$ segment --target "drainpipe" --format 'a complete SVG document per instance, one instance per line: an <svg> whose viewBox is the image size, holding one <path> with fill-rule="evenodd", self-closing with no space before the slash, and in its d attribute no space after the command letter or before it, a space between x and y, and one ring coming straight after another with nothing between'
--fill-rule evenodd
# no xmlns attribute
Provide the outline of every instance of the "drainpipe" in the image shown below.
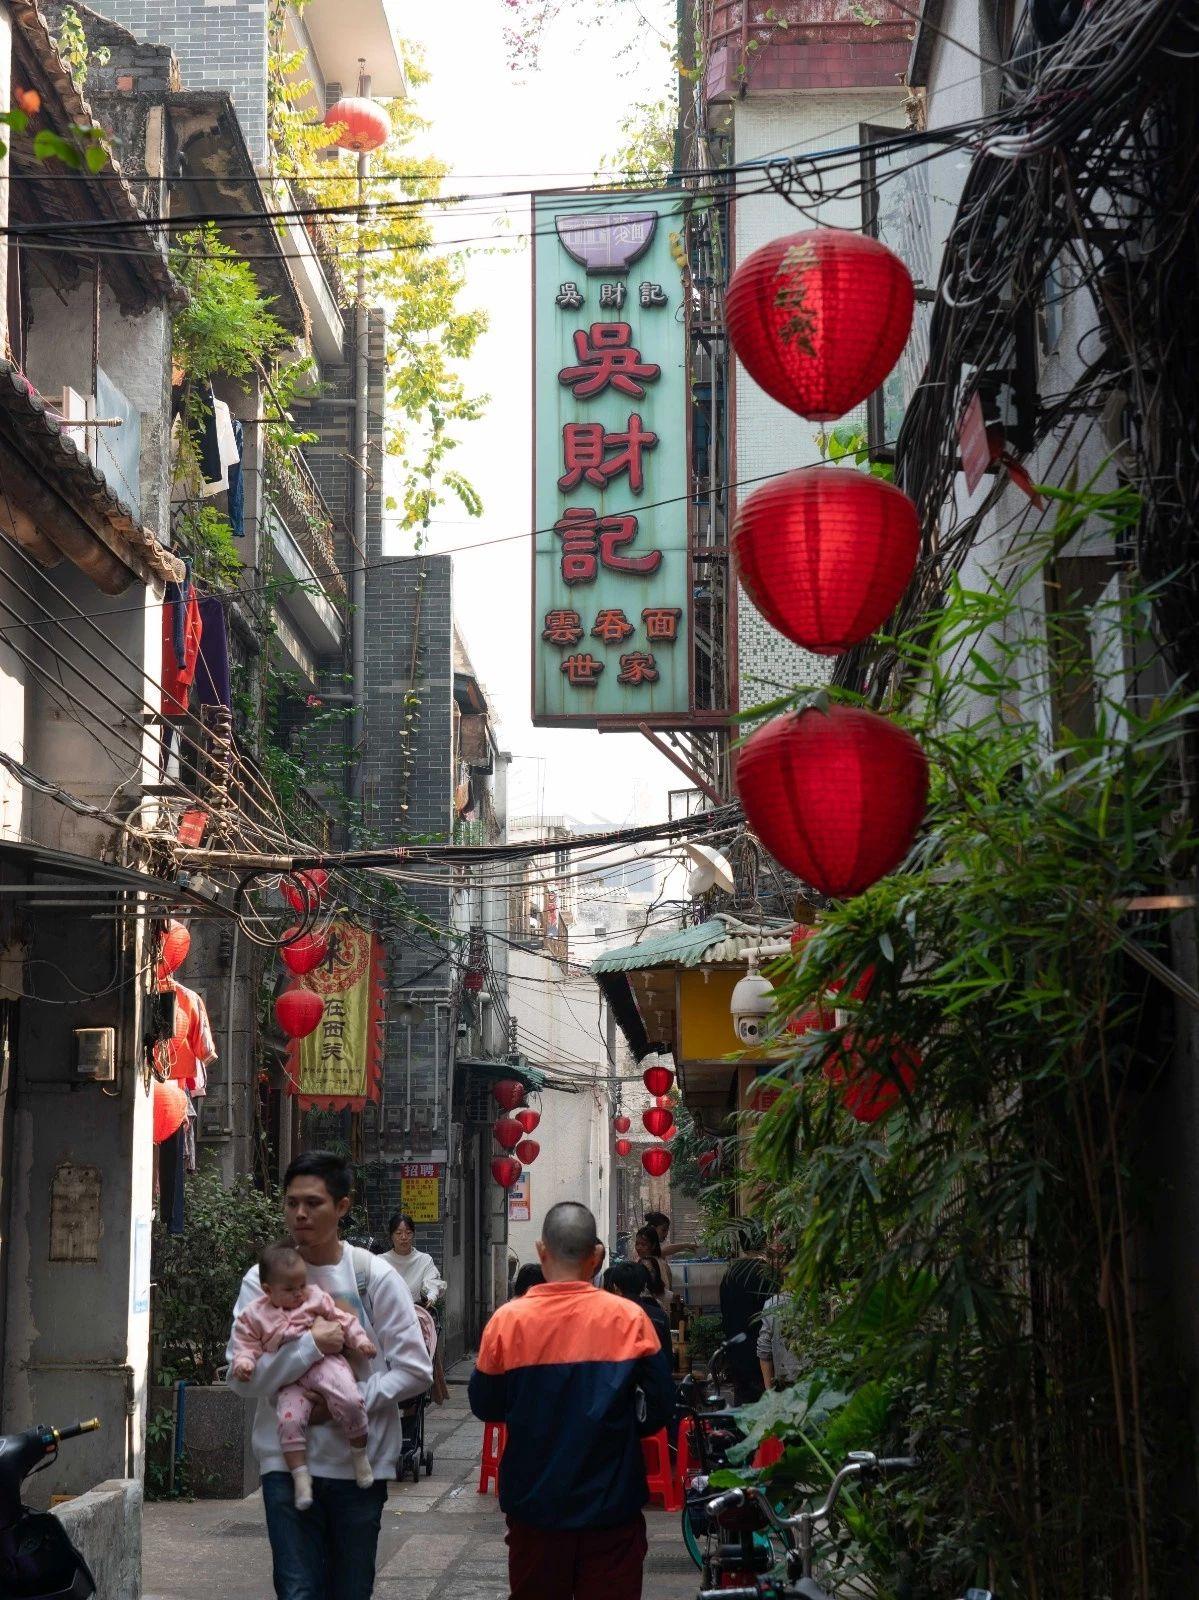
<svg viewBox="0 0 1199 1600"><path fill-rule="evenodd" d="M369 394L368 321L366 298L365 193L369 156L362 151L357 164L359 215L354 334L354 410L355 418L353 522L354 544L351 590L351 646L353 708L351 724L352 761L351 766L350 799L361 802L364 782L366 599L367 501L368 398ZM370 98L371 79L364 73L360 76L359 96Z"/></svg>

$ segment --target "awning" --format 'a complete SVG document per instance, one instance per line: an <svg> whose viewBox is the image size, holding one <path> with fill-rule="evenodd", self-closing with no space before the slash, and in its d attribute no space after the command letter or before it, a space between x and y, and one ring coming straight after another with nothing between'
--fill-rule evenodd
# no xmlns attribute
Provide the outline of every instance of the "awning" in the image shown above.
<svg viewBox="0 0 1199 1600"><path fill-rule="evenodd" d="M529 1091L540 1092L548 1085L548 1075L540 1069L534 1067L524 1058L498 1060L487 1058L458 1058L457 1065L472 1074L494 1082L507 1078L515 1079Z"/></svg>
<svg viewBox="0 0 1199 1600"><path fill-rule="evenodd" d="M700 924L650 936L633 945L604 952L591 964L592 975L633 971L662 966L696 967L708 964L732 964L742 962L751 951L761 959L772 959L787 953L795 924L788 922L750 924L728 914L721 914Z"/></svg>

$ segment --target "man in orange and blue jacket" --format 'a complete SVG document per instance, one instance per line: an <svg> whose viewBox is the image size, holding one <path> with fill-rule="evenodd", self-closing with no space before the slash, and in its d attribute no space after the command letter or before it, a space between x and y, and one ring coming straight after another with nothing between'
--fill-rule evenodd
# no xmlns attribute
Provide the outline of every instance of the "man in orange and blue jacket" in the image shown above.
<svg viewBox="0 0 1199 1600"><path fill-rule="evenodd" d="M484 1331L469 1391L471 1409L482 1421L506 1423L508 1438L499 1470L499 1499L507 1518L511 1600L640 1600L646 1543L643 1509L648 1497L640 1440L666 1426L676 1404L670 1366L651 1323L637 1304L593 1287L604 1254L590 1210L566 1201L549 1209L537 1247L546 1281L498 1309Z"/></svg>

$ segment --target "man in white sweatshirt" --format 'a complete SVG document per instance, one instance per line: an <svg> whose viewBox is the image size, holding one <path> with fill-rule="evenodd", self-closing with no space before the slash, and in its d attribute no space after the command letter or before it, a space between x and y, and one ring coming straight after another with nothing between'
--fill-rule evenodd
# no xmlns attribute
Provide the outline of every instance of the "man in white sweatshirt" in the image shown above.
<svg viewBox="0 0 1199 1600"><path fill-rule="evenodd" d="M286 1171L283 1188L286 1229L308 1268L308 1282L328 1292L337 1305L356 1314L379 1352L368 1361L354 1358L367 1375L359 1380L368 1415L368 1455L376 1479L370 1488L358 1488L348 1441L316 1411L308 1434L308 1462L315 1500L310 1510L296 1510L293 1480L279 1444L274 1399L280 1389L298 1378L321 1357L343 1352L344 1335L339 1323L317 1318L309 1333L260 1358L250 1379L229 1379L231 1388L258 1401L252 1443L259 1464L277 1600L371 1600L382 1512L402 1445L398 1403L424 1392L432 1382L432 1367L409 1291L400 1276L380 1259L341 1242L338 1227L350 1207L351 1171L342 1157L321 1151L298 1156ZM261 1292L256 1265L245 1274L233 1319Z"/></svg>

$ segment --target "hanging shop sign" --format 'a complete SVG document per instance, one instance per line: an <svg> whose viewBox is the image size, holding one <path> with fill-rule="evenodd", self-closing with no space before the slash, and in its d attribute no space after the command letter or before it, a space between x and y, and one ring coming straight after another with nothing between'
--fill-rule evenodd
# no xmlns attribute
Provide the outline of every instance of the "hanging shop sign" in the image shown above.
<svg viewBox="0 0 1199 1600"><path fill-rule="evenodd" d="M531 1222L531 1176L523 1171L508 1190L508 1222Z"/></svg>
<svg viewBox="0 0 1199 1600"><path fill-rule="evenodd" d="M533 298L535 400L533 588L533 722L542 726L585 725L624 719L631 723L670 724L686 716L690 707L690 583L686 500L688 481L685 324L681 276L674 254L683 228L679 194L547 193L535 196Z"/></svg>
<svg viewBox="0 0 1199 1600"><path fill-rule="evenodd" d="M367 1100L378 1100L382 1045L383 1005L383 966L381 942L368 931L346 921L336 921L325 931L330 953L325 963L304 977L302 986L318 995L325 1005L319 1022L307 1036L292 1039L288 1059L289 1088L304 1108L361 1110Z"/></svg>
<svg viewBox="0 0 1199 1600"><path fill-rule="evenodd" d="M406 1163L400 1167L401 1191L400 1211L417 1223L434 1223L440 1221L439 1190L440 1165L433 1163Z"/></svg>

